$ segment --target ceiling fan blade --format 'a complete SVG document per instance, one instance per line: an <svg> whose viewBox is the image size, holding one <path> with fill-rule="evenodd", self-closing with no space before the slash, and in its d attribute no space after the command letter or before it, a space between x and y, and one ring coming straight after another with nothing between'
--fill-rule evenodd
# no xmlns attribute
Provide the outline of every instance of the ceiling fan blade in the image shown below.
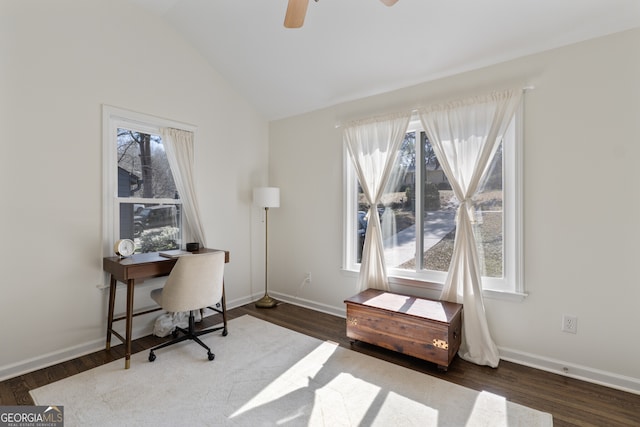
<svg viewBox="0 0 640 427"><path fill-rule="evenodd" d="M381 0L381 2L387 6L392 6L399 0Z"/></svg>
<svg viewBox="0 0 640 427"><path fill-rule="evenodd" d="M308 5L308 0L289 0L285 17L284 24L285 28L299 28L303 25Z"/></svg>

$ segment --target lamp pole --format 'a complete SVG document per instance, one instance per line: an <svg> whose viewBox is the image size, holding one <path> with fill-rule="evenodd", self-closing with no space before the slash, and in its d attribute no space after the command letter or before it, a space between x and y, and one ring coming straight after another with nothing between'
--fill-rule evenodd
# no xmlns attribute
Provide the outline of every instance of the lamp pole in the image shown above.
<svg viewBox="0 0 640 427"><path fill-rule="evenodd" d="M276 208L280 206L280 189L276 187L262 187L260 188L254 188L253 195L253 199L254 205L264 208L265 212L265 291L264 296L255 303L256 307L261 308L274 308L279 303L274 299L268 295L268 214L269 208Z"/></svg>

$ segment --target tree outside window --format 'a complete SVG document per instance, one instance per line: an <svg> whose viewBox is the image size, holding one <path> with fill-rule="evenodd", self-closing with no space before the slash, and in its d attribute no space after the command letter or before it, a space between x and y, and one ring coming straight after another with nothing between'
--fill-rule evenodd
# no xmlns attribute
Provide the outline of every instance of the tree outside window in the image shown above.
<svg viewBox="0 0 640 427"><path fill-rule="evenodd" d="M119 238L131 238L136 244L136 252L152 252L178 248L181 237L181 205L161 137L156 135L118 127L116 132L117 138L117 203L119 207Z"/></svg>

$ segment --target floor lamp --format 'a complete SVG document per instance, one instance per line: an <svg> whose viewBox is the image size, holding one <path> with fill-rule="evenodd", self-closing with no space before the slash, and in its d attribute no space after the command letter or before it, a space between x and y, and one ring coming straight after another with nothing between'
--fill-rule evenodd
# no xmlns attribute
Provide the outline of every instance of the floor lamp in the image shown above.
<svg viewBox="0 0 640 427"><path fill-rule="evenodd" d="M271 308L277 306L277 301L272 298L268 295L268 214L269 208L276 208L280 206L280 189L273 187L262 187L253 189L253 199L254 205L265 209L265 295L255 303L256 307L261 308Z"/></svg>

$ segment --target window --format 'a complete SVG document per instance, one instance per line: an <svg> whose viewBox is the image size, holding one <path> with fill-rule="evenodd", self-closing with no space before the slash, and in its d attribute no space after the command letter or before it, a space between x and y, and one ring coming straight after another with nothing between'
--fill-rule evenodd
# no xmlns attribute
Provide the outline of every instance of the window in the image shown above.
<svg viewBox="0 0 640 427"><path fill-rule="evenodd" d="M104 198L104 236L106 253L110 253L114 242L122 238L132 239L135 243L136 253L142 253L179 248L182 240L182 207L160 134L162 126L175 125L160 119L105 106L104 111Z"/></svg>
<svg viewBox="0 0 640 427"><path fill-rule="evenodd" d="M419 120L414 120L410 124L399 152L393 172L377 211L380 218L387 270L391 280L444 284L451 259L456 228L455 220L458 203ZM520 148L521 143L520 116L518 112L508 128L480 188L474 199L474 229L485 290L518 293L522 292L521 267L521 220L520 195L522 194ZM346 211L345 216L345 265L348 270L358 270L368 220L366 216L369 209L356 178L351 161L345 152Z"/></svg>

